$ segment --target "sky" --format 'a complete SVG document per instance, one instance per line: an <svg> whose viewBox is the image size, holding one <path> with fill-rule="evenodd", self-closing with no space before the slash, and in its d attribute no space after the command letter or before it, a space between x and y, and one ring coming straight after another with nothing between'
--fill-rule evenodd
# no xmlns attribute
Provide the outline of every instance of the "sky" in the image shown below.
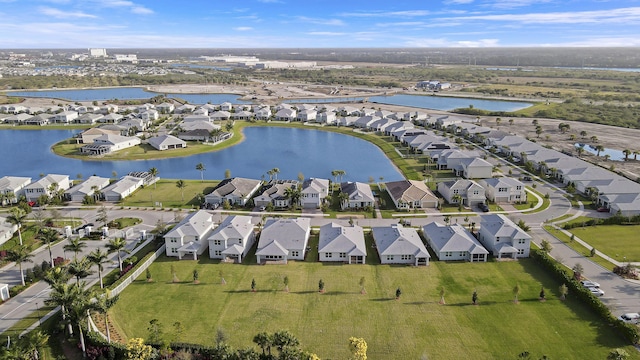
<svg viewBox="0 0 640 360"><path fill-rule="evenodd" d="M599 47L640 46L640 0L418 0L414 1L342 0L133 0L0 0L0 48L319 48L351 48L374 47L378 48L451 47Z"/></svg>

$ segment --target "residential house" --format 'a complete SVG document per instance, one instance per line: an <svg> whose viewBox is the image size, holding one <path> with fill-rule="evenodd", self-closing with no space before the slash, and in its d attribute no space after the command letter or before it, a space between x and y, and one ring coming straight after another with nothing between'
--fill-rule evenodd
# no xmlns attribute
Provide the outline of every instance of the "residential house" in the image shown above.
<svg viewBox="0 0 640 360"><path fill-rule="evenodd" d="M430 255L417 232L414 228L405 227L401 224L393 224L393 225L382 227L372 227L372 234L380 260L382 264L412 264L416 266L429 264Z"/></svg>
<svg viewBox="0 0 640 360"><path fill-rule="evenodd" d="M365 259L367 254L363 230L360 226L355 225L347 226L343 226L332 222L320 227L318 251L319 257L319 261L324 262L339 262L351 264L365 264Z"/></svg>
<svg viewBox="0 0 640 360"><path fill-rule="evenodd" d="M80 202L84 200L86 196L94 196L101 193L99 191L106 187L110 184L110 179L96 176L90 176L89 178L77 185L65 191L65 197L70 200Z"/></svg>
<svg viewBox="0 0 640 360"><path fill-rule="evenodd" d="M254 116L252 112L245 110L241 110L243 111L237 111L237 112L232 114L232 118L234 119L241 120L251 120L253 117Z"/></svg>
<svg viewBox="0 0 640 360"><path fill-rule="evenodd" d="M345 116L347 117L342 117L336 120L336 125L339 126L353 126L353 125L359 118L360 117L352 116Z"/></svg>
<svg viewBox="0 0 640 360"><path fill-rule="evenodd" d="M329 111L325 111L317 114L316 121L322 123L329 125L332 125L336 123L337 119L336 114L333 112Z"/></svg>
<svg viewBox="0 0 640 360"><path fill-rule="evenodd" d="M459 179L460 180L448 181L438 183L438 191L449 204L460 204L467 206L472 207L485 202L486 199L485 194L485 189L479 184L473 180Z"/></svg>
<svg viewBox="0 0 640 360"><path fill-rule="evenodd" d="M296 118L297 121L305 122L314 121L315 123L318 112L314 109L306 109L298 112Z"/></svg>
<svg viewBox="0 0 640 360"><path fill-rule="evenodd" d="M310 178L304 182L302 187L300 203L303 208L319 208L323 204L324 200L329 194L329 179Z"/></svg>
<svg viewBox="0 0 640 360"><path fill-rule="evenodd" d="M32 125L41 126L49 124L50 122L51 115L42 113L31 117L22 122L26 125Z"/></svg>
<svg viewBox="0 0 640 360"><path fill-rule="evenodd" d="M108 130L100 128L91 128L84 131L80 134L81 140L83 144L92 144L96 138L100 137L104 135L118 135L121 133L116 130Z"/></svg>
<svg viewBox="0 0 640 360"><path fill-rule="evenodd" d="M156 136L148 139L148 143L157 150L161 151L174 149L185 148L187 147L187 143L185 141L174 136L165 134L165 135Z"/></svg>
<svg viewBox="0 0 640 360"><path fill-rule="evenodd" d="M233 107L233 104L229 102L224 102L220 104L220 109L221 111L225 111L229 112L232 111Z"/></svg>
<svg viewBox="0 0 640 360"><path fill-rule="evenodd" d="M480 185L484 187L487 199L496 203L515 203L526 202L527 198L525 187L523 183L516 179L508 177L499 177L493 178L479 180Z"/></svg>
<svg viewBox="0 0 640 360"><path fill-rule="evenodd" d="M142 142L138 137L130 137L118 135L106 134L94 138L93 144L84 145L81 149L82 153L93 155L102 155L138 145Z"/></svg>
<svg viewBox="0 0 640 360"><path fill-rule="evenodd" d="M23 124L24 122L33 117L29 114L25 113L19 113L5 118L3 122L10 124Z"/></svg>
<svg viewBox="0 0 640 360"><path fill-rule="evenodd" d="M304 218L299 218L291 219L281 218L277 219L273 218L267 218L263 229L261 232L256 253L257 262L262 263L268 261L279 261L285 263L289 260L304 260L306 254L308 241L310 236L310 218Z"/></svg>
<svg viewBox="0 0 640 360"><path fill-rule="evenodd" d="M184 255L191 255L193 260L197 260L197 256L202 254L208 245L208 237L214 226L213 216L205 210L199 210L188 215L164 236L166 247L166 256L177 257L181 260Z"/></svg>
<svg viewBox="0 0 640 360"><path fill-rule="evenodd" d="M103 189L102 192L105 201L110 201L115 202L120 201L131 194L136 190L144 185L144 178L129 176L128 175L123 177L119 180Z"/></svg>
<svg viewBox="0 0 640 360"><path fill-rule="evenodd" d="M488 257L489 253L482 245L464 226L457 224L449 226L441 224L437 222L433 222L423 226L422 230L428 244L434 251L439 260L444 261L455 261L459 260L473 262L486 262Z"/></svg>
<svg viewBox="0 0 640 360"><path fill-rule="evenodd" d="M483 245L498 259L505 258L518 258L529 257L531 237L515 223L502 214L481 215L480 229L478 233L478 238Z"/></svg>
<svg viewBox="0 0 640 360"><path fill-rule="evenodd" d="M488 178L492 177L493 165L487 161L481 158L470 158L466 159L462 159L460 162L460 165L454 168L455 175L461 175L468 179L475 179Z"/></svg>
<svg viewBox="0 0 640 360"><path fill-rule="evenodd" d="M260 187L262 182L259 180L235 177L236 178L226 179L219 183L213 190L213 191L205 196L205 203L214 205L217 204L222 204L226 200L232 205L238 205L242 206L246 205L248 201Z"/></svg>
<svg viewBox="0 0 640 360"><path fill-rule="evenodd" d="M19 197L24 194L24 188L29 185L33 180L29 177L23 177L5 176L0 179L0 194L1 198L0 203L2 206L12 203L16 203Z"/></svg>
<svg viewBox="0 0 640 360"><path fill-rule="evenodd" d="M296 118L297 114L296 110L292 109L283 108L283 109L278 110L275 115L275 119L279 121L289 121L287 122L294 121Z"/></svg>
<svg viewBox="0 0 640 360"><path fill-rule="evenodd" d="M276 208L288 208L291 204L290 198L286 196L287 189L293 189L297 188L299 184L297 180L272 180L263 188L263 192L253 199L255 206L259 207L271 204Z"/></svg>
<svg viewBox="0 0 640 360"><path fill-rule="evenodd" d="M124 135L134 135L139 132L144 131L149 127L150 121L139 118L130 118L120 122L118 125L125 130L121 133Z"/></svg>
<svg viewBox="0 0 640 360"><path fill-rule="evenodd" d="M186 104L179 106L174 109L174 113L177 114L183 114L192 113L196 108L196 106L189 104Z"/></svg>
<svg viewBox="0 0 640 360"><path fill-rule="evenodd" d="M61 112L56 114L52 117L52 121L56 123L63 123L67 124L71 123L80 116L79 115L76 111L63 111Z"/></svg>
<svg viewBox="0 0 640 360"><path fill-rule="evenodd" d="M270 119L272 114L270 108L268 107L264 107L254 111L255 117L258 120L263 120L265 121Z"/></svg>
<svg viewBox="0 0 640 360"><path fill-rule="evenodd" d="M255 237L254 226L251 222L251 216L233 215L235 216L228 216L218 227L214 229L208 237L209 253L210 258L215 259L227 259L240 264L247 254L255 241Z"/></svg>
<svg viewBox="0 0 640 360"><path fill-rule="evenodd" d="M63 191L69 189L70 185L69 175L49 174L41 178L24 187L24 194L28 202L29 201L37 201L40 196L45 195L49 197L57 195L57 192L61 190Z"/></svg>
<svg viewBox="0 0 640 360"><path fill-rule="evenodd" d="M222 111L218 111L214 112L209 116L211 120L216 121L228 120L231 118L231 114L229 111L221 110Z"/></svg>
<svg viewBox="0 0 640 360"><path fill-rule="evenodd" d="M159 113L158 111L154 109L151 109L140 113L140 117L142 120L149 121L154 121L159 119Z"/></svg>
<svg viewBox="0 0 640 360"><path fill-rule="evenodd" d="M103 123L111 123L115 124L118 123L122 120L124 116L116 113L108 113L108 114L99 119L98 118L98 122Z"/></svg>
<svg viewBox="0 0 640 360"><path fill-rule="evenodd" d="M6 217L2 216L0 216L0 245L1 245L8 241L12 239L14 234L18 231L18 226L13 224L8 221Z"/></svg>
<svg viewBox="0 0 640 360"><path fill-rule="evenodd" d="M394 202L397 209L428 208L437 208L438 204L438 199L431 191L424 182L413 180L400 180L402 181L390 182L385 183L386 190Z"/></svg>
<svg viewBox="0 0 640 360"><path fill-rule="evenodd" d="M73 120L74 123L87 124L94 124L98 122L98 120L104 117L105 116L101 114L91 113L86 113Z"/></svg>
<svg viewBox="0 0 640 360"><path fill-rule="evenodd" d="M168 114L172 113L175 109L175 105L173 103L169 103L165 102L165 103L160 104L155 107L161 114Z"/></svg>
<svg viewBox="0 0 640 360"><path fill-rule="evenodd" d="M358 182L344 182L340 184L341 192L349 195L341 201L341 206L342 210L351 209L362 209L368 207L374 208L375 200L373 193L369 184Z"/></svg>

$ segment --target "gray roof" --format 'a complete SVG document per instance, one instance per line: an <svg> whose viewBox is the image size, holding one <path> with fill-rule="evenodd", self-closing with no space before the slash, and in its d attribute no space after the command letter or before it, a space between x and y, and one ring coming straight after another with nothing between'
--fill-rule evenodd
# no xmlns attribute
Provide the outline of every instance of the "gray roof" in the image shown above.
<svg viewBox="0 0 640 360"><path fill-rule="evenodd" d="M97 187L97 191L99 191L103 188L109 185L110 179L97 176L91 176L84 181L64 192L71 195L78 193L88 195L95 193L93 187Z"/></svg>
<svg viewBox="0 0 640 360"><path fill-rule="evenodd" d="M512 221L502 214L489 214L487 215L482 215L480 225L483 230L490 234L495 238L500 237L500 238L521 239L528 239L532 238Z"/></svg>
<svg viewBox="0 0 640 360"><path fill-rule="evenodd" d="M106 194L112 192L120 195L127 191L133 187L138 187L143 185L143 179L141 178L130 176L124 176L118 181L108 186L103 189L103 193Z"/></svg>
<svg viewBox="0 0 640 360"><path fill-rule="evenodd" d="M209 235L208 240L224 240L231 239L246 239L250 236L254 229L250 216L236 215L232 216L229 216Z"/></svg>
<svg viewBox="0 0 640 360"><path fill-rule="evenodd" d="M437 253L444 252L456 252L465 251L471 254L487 254L489 253L472 234L461 225L457 224L449 226L441 224L437 222L427 224L423 228L423 232L429 244Z"/></svg>
<svg viewBox="0 0 640 360"><path fill-rule="evenodd" d="M261 233L258 245L258 252L269 245L274 241L287 250L295 250L304 251L310 231L310 219L301 217L292 219L282 218L283 219L268 218L265 223L264 228Z"/></svg>
<svg viewBox="0 0 640 360"><path fill-rule="evenodd" d="M170 231L164 236L170 238L181 238L185 236L197 236L200 240L206 235L213 225L213 216L205 210L200 210L188 215Z"/></svg>
<svg viewBox="0 0 640 360"><path fill-rule="evenodd" d="M226 179L219 183L210 194L207 194L207 196L213 196L224 197L228 195L233 194L239 197L244 197L250 195L251 193L262 181L251 179L235 177L236 178Z"/></svg>
<svg viewBox="0 0 640 360"><path fill-rule="evenodd" d="M162 145L166 145L179 144L183 146L186 146L186 142L174 136L165 134L166 135L162 135L154 137L148 139L149 144L158 150Z"/></svg>
<svg viewBox="0 0 640 360"><path fill-rule="evenodd" d="M356 225L352 226L344 226L334 223L330 223L320 227L319 244L319 252L346 253L350 256L366 256L366 248L363 231L361 227Z"/></svg>
<svg viewBox="0 0 640 360"><path fill-rule="evenodd" d="M380 256L389 255L413 255L416 257L430 257L416 230L412 228L405 228L400 224L395 224L385 227L373 227L372 230L374 240Z"/></svg>
<svg viewBox="0 0 640 360"><path fill-rule="evenodd" d="M340 184L341 188L341 191L347 193L349 196L349 201L370 202L376 201L370 186L368 184L360 182L345 182Z"/></svg>
<svg viewBox="0 0 640 360"><path fill-rule="evenodd" d="M21 177L5 176L0 179L0 192L10 191L14 191L15 189L23 187L31 183L31 177Z"/></svg>

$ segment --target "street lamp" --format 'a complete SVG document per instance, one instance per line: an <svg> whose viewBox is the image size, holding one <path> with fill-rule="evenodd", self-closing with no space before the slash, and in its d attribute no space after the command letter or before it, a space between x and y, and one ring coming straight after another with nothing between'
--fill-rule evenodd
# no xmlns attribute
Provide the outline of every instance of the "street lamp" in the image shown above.
<svg viewBox="0 0 640 360"><path fill-rule="evenodd" d="M37 314L39 326L42 326L41 319L39 312L39 309L38 302L35 302L36 307L37 311L36 314Z"/></svg>

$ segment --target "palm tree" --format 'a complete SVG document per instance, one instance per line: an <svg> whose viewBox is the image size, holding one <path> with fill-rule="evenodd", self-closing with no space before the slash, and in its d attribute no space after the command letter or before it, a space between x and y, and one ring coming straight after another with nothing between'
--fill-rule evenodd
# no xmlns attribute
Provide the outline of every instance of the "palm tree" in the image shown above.
<svg viewBox="0 0 640 360"><path fill-rule="evenodd" d="M87 258L90 262L97 265L100 283L100 287L104 289L102 274L103 268L103 264L108 263L108 253L98 248L90 253Z"/></svg>
<svg viewBox="0 0 640 360"><path fill-rule="evenodd" d="M156 184L157 182L155 178L156 178L159 172L157 168L155 167L153 167L148 170L149 174L153 177L154 183L154 189L156 189Z"/></svg>
<svg viewBox="0 0 640 360"><path fill-rule="evenodd" d="M16 208L12 209L11 214L7 217L7 221L14 225L16 225L18 229L19 240L19 244L23 246L23 240L21 234L21 229L22 223L27 216L27 215L22 209L16 207Z"/></svg>
<svg viewBox="0 0 640 360"><path fill-rule="evenodd" d="M53 229L45 229L47 230L43 231L40 237L43 240L47 243L48 250L50 257L50 261L51 267L54 267L54 261L52 255L51 243L54 243L58 241L60 237L57 231Z"/></svg>
<svg viewBox="0 0 640 360"><path fill-rule="evenodd" d="M25 279L22 267L23 262L33 262L32 258L33 254L30 253L30 249L23 245L19 245L10 250L7 257L8 260L16 263L19 267L21 278L21 283L23 287L25 284Z"/></svg>
<svg viewBox="0 0 640 360"><path fill-rule="evenodd" d="M51 285L52 290L49 295L49 299L45 300L45 304L50 305L60 306L61 308L63 323L67 324L70 336L73 332L71 325L68 321L69 319L69 309L75 297L75 293L77 286L76 284L70 284L66 282L60 282Z"/></svg>
<svg viewBox="0 0 640 360"><path fill-rule="evenodd" d="M345 174L346 176L346 171L342 170L337 170L338 175L340 179L340 183L342 183L343 177Z"/></svg>
<svg viewBox="0 0 640 360"><path fill-rule="evenodd" d="M280 169L276 167L271 170L273 173L275 179L277 182L277 177L279 172L280 174Z"/></svg>
<svg viewBox="0 0 640 360"><path fill-rule="evenodd" d="M75 285L73 292L73 298L68 310L70 321L77 325L79 333L81 346L83 353L83 357L86 357L86 349L83 328L81 324L88 316L88 311L93 307L91 299L94 297L93 291L86 289L86 285L85 282Z"/></svg>
<svg viewBox="0 0 640 360"><path fill-rule="evenodd" d="M46 283L53 287L54 285L62 283L67 283L71 276L68 272L66 267L57 267L55 268L51 268L47 270L44 274L43 279Z"/></svg>
<svg viewBox="0 0 640 360"><path fill-rule="evenodd" d="M585 131L584 130L580 131L580 134L581 138L585 139L584 138L589 134Z"/></svg>
<svg viewBox="0 0 640 360"><path fill-rule="evenodd" d="M176 187L180 189L181 191L181 201L184 202L184 189L186 186L186 184L184 180L177 180L176 183Z"/></svg>
<svg viewBox="0 0 640 360"><path fill-rule="evenodd" d="M622 151L625 156L625 161L629 161L628 160L629 155L631 155L632 151L628 149L625 149Z"/></svg>
<svg viewBox="0 0 640 360"><path fill-rule="evenodd" d="M267 333L265 332L261 332L254 336L253 341L257 345L262 349L263 356L264 354L265 356L265 350L267 351L269 356L271 356L272 337Z"/></svg>
<svg viewBox="0 0 640 360"><path fill-rule="evenodd" d="M460 212L462 209L463 203L463 199L461 195L459 194L454 194L452 198L451 198L454 203L458 204L458 208Z"/></svg>
<svg viewBox="0 0 640 360"><path fill-rule="evenodd" d="M640 151L634 150L633 153L634 156L634 160L637 160L637 155L640 154Z"/></svg>
<svg viewBox="0 0 640 360"><path fill-rule="evenodd" d="M341 191L338 195L338 198L341 209L347 207L349 199L349 194L345 192Z"/></svg>
<svg viewBox="0 0 640 360"><path fill-rule="evenodd" d="M603 145L597 145L595 148L595 149L597 152L596 156L597 155L599 158L601 151L604 151L605 149Z"/></svg>
<svg viewBox="0 0 640 360"><path fill-rule="evenodd" d="M32 353L31 358L36 360L40 359L40 355L43 348L47 347L50 336L39 329L37 329L28 333L27 338L27 342L29 345L29 353ZM42 359L45 359L44 353L42 353Z"/></svg>
<svg viewBox="0 0 640 360"><path fill-rule="evenodd" d="M203 174L206 169L205 165L202 163L198 163L195 168L198 172L199 170L201 174L201 182L203 182Z"/></svg>
<svg viewBox="0 0 640 360"><path fill-rule="evenodd" d="M68 239L69 243L63 246L63 250L65 251L69 251L74 252L74 259L77 258L77 254L83 250L87 246L86 242L82 241L79 238L71 239L72 238Z"/></svg>
<svg viewBox="0 0 640 360"><path fill-rule="evenodd" d="M80 259L74 258L67 266L67 270L71 275L76 277L76 283L79 284L81 278L85 278L92 274L91 267L91 262L85 257Z"/></svg>
<svg viewBox="0 0 640 360"><path fill-rule="evenodd" d="M122 270L122 264L121 253L124 252L128 254L131 250L126 249L126 243L125 239L121 238L114 238L108 242L106 246L108 250L108 254L109 253L117 252L118 258L119 268L121 272Z"/></svg>
<svg viewBox="0 0 640 360"><path fill-rule="evenodd" d="M297 205L300 199L301 195L301 191L297 186L294 186L286 188L284 194L286 198L290 199L291 205L292 207Z"/></svg>
<svg viewBox="0 0 640 360"><path fill-rule="evenodd" d="M96 301L92 305L92 309L103 315L104 318L107 340L110 344L111 341L108 319L108 311L117 301L119 297L117 295L113 297L110 296L110 292L107 288L104 293L96 297Z"/></svg>

